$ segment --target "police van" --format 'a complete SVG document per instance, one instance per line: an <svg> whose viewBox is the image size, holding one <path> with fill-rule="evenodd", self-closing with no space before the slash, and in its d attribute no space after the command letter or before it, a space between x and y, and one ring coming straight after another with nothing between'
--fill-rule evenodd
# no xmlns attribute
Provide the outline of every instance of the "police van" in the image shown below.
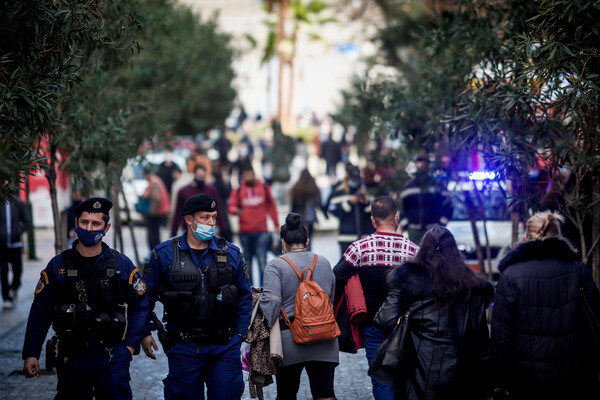
<svg viewBox="0 0 600 400"><path fill-rule="evenodd" d="M485 270L480 272L487 273L488 265L485 230L486 230L491 254L491 269L493 280L498 278L498 263L512 247L512 227L506 183L494 172L476 171L478 172L458 172L458 180L449 180L447 187L453 206L453 215L447 226L454 236L460 251L464 255L469 266L476 271L480 271L472 225L469 216L469 202L471 202L476 222L477 232L483 255Z"/></svg>

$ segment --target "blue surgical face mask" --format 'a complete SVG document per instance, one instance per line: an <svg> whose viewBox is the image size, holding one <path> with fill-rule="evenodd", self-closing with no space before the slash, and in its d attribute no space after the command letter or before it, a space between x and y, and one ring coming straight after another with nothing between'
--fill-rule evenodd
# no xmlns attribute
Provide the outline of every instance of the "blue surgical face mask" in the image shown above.
<svg viewBox="0 0 600 400"><path fill-rule="evenodd" d="M202 224L198 224L194 219L194 222L196 222L197 226L196 230L194 232L194 236L199 240L203 241L207 241L212 239L215 233L215 226L206 225Z"/></svg>
<svg viewBox="0 0 600 400"><path fill-rule="evenodd" d="M80 243L86 247L91 247L95 245L102 240L105 235L105 229L97 230L93 231L89 231L79 227L76 227L75 232L79 239Z"/></svg>

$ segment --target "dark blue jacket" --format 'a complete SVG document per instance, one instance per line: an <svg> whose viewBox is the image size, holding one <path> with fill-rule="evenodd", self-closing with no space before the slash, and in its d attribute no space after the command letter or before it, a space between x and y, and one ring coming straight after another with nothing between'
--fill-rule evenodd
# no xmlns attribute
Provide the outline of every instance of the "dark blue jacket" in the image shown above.
<svg viewBox="0 0 600 400"><path fill-rule="evenodd" d="M41 276L36 287L34 299L29 316L22 355L23 359L34 356L39 359L40 353L49 328L55 316L55 309L59 305L60 297L67 289L66 271L62 253L51 259L46 268L41 272ZM126 288L125 299L128 305L128 328L124 342L125 346L132 346L138 353L141 336L144 331L144 325L148 315L148 300L145 293L146 287L138 270L126 256L119 254L114 268L121 273L121 279L126 282ZM102 242L102 250L95 262L97 265L111 256L112 252L108 245ZM78 239L73 244L72 249L77 260L82 257L76 249ZM80 261L86 265L85 261Z"/></svg>
<svg viewBox="0 0 600 400"><path fill-rule="evenodd" d="M233 284L238 288L237 309L235 320L234 333L237 334L246 335L250 320L252 309L252 296L250 282L245 270L245 261L239 248L233 244L228 242L228 260L233 269ZM172 240L167 240L158 245L154 250L147 267L147 271L144 271L145 280L148 285L149 307L151 312L153 310L159 294L159 290L162 284L168 280L169 266L172 261L173 255ZM190 254L194 262L198 266L211 264L207 261L212 257L212 251L218 251L218 246L214 237L210 240L209 251L205 252L199 261L192 250ZM187 239L187 231L182 235L181 246L181 250L185 251L190 249ZM176 330L179 328L170 321L166 327L170 330ZM146 332L150 332L150 324L148 319L146 327Z"/></svg>
<svg viewBox="0 0 600 400"><path fill-rule="evenodd" d="M371 208L370 201L367 203L351 203L351 197L359 192L353 192L343 183L335 188L327 203L327 211L335 216L339 219L339 227L338 242L353 242L361 238L372 234L375 230L371 221Z"/></svg>

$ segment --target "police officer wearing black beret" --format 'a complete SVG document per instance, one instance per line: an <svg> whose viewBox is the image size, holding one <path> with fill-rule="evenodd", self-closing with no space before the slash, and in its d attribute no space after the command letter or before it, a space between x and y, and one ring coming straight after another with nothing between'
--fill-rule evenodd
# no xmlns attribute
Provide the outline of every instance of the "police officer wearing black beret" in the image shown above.
<svg viewBox="0 0 600 400"><path fill-rule="evenodd" d="M127 257L108 247L102 240L110 228L109 217L112 202L104 198L94 197L80 203L74 210L77 239L71 248L52 258L43 271L36 287L34 300L30 311L22 354L25 376L29 378L40 375L39 358L44 340L51 324L56 334L46 347L46 370L56 367L58 380L56 399L128 399L132 399L129 370L132 355L139 353L140 340L148 313L148 303L145 284L138 270Z"/></svg>
<svg viewBox="0 0 600 400"><path fill-rule="evenodd" d="M149 263L145 266L143 276L148 285L149 307L153 310L156 299L164 304L164 320L167 325L161 341L169 362L169 374L163 382L165 399L204 399L204 385L208 391L208 398L233 400L241 398L244 388L240 351L240 347L249 325L252 308L252 297L249 279L242 253L238 247L222 238L214 236L217 214L217 203L212 196L205 194L191 196L184 204L181 212L186 224L186 233L162 243L153 250ZM147 356L155 360L154 350L159 349L150 333L151 329L162 329L162 323L155 318L154 326L148 320L147 335L142 340L142 346Z"/></svg>

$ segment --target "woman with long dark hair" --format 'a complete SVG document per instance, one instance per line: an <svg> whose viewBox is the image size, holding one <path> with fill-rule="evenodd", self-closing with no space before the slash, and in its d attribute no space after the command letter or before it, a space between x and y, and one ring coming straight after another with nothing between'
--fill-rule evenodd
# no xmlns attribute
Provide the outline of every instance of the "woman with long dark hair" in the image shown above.
<svg viewBox="0 0 600 400"><path fill-rule="evenodd" d="M291 212L299 214L301 217L303 222L307 229L309 238L312 237L314 223L317 219L317 215L316 210L322 207L320 190L314 178L306 168L301 173L297 181L292 187L289 192L289 196L291 201Z"/></svg>
<svg viewBox="0 0 600 400"><path fill-rule="evenodd" d="M490 341L486 315L486 310L493 296L494 290L490 282L476 275L465 263L450 231L442 226L429 229L422 238L419 251L413 259L391 270L388 280L390 287L389 295L374 319L374 323L385 332L391 332L399 316L410 310L409 331L403 358L406 373L395 379L395 399L485 399L489 393L489 369Z"/></svg>

